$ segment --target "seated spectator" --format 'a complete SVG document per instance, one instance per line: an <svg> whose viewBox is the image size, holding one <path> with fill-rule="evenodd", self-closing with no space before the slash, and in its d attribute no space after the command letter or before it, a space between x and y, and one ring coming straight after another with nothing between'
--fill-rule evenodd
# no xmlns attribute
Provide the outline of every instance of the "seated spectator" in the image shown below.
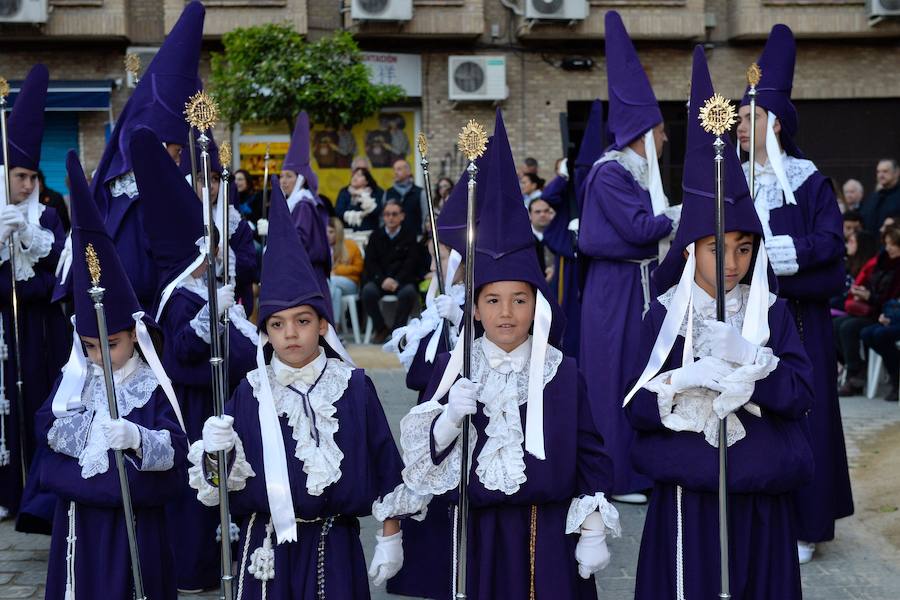
<svg viewBox="0 0 900 600"><path fill-rule="evenodd" d="M62 194L48 187L43 170L38 170L39 194L39 202L44 205L49 206L55 209L65 232L68 233L71 227L70 213Z"/></svg>
<svg viewBox="0 0 900 600"><path fill-rule="evenodd" d="M864 189L861 183L855 179L849 179L842 185L842 192L844 204L846 211L859 210L864 194Z"/></svg>
<svg viewBox="0 0 900 600"><path fill-rule="evenodd" d="M535 198L529 205L529 216L535 241L539 264L548 282L553 278L554 270L554 256L550 249L546 247L543 240L544 232L555 216L555 212L551 206L547 202L540 198Z"/></svg>
<svg viewBox="0 0 900 600"><path fill-rule="evenodd" d="M539 164L536 158L530 157L526 157L523 165L518 168L520 175L523 174L530 173L536 175L539 173Z"/></svg>
<svg viewBox="0 0 900 600"><path fill-rule="evenodd" d="M424 189L415 185L409 163L402 158L393 162L394 183L385 193L384 200L395 199L399 200L406 216L405 221L405 227L412 230L415 235L419 236L424 230L424 220L427 214L427 200Z"/></svg>
<svg viewBox="0 0 900 600"><path fill-rule="evenodd" d="M528 172L524 172L520 178L520 185L523 196L523 201L526 207L529 207L531 201L541 196L545 181L534 173Z"/></svg>
<svg viewBox="0 0 900 600"><path fill-rule="evenodd" d="M879 238L872 233L860 230L850 234L845 243L846 249L845 267L846 267L845 287L842 293L830 300L833 316L840 316L847 315L844 311L845 303L851 287L865 264L869 262L878 252L880 247Z"/></svg>
<svg viewBox="0 0 900 600"><path fill-rule="evenodd" d="M879 237L881 238L882 246L883 244L883 238L885 233L888 228L895 226L900 225L900 212L887 215L882 222L878 230Z"/></svg>
<svg viewBox="0 0 900 600"><path fill-rule="evenodd" d="M391 335L380 309L379 301L384 295L393 294L399 298L393 327L405 325L417 299L417 278L421 265L416 234L413 227L405 225L405 213L401 200L393 198L386 200L382 213L384 226L373 231L367 243L364 262L362 299L367 315L372 319L375 332L371 342L382 345Z"/></svg>
<svg viewBox="0 0 900 600"><path fill-rule="evenodd" d="M858 210L849 210L843 214L843 230L845 242L849 240L851 234L857 231L863 230L862 218Z"/></svg>
<svg viewBox="0 0 900 600"><path fill-rule="evenodd" d="M344 312L340 309L343 295L357 294L363 269L363 258L359 248L355 242L344 237L344 228L341 220L336 217L330 217L327 231L332 258L332 270L329 285L336 325L339 326Z"/></svg>
<svg viewBox="0 0 900 600"><path fill-rule="evenodd" d="M850 290L845 306L846 316L838 317L833 320L835 339L840 361L845 365L847 377L839 392L841 396L860 395L865 384L864 362L860 354L860 334L863 329L875 323L886 301L900 297L900 227L892 227L887 229L884 235L885 248L862 268Z"/></svg>
<svg viewBox="0 0 900 600"><path fill-rule="evenodd" d="M454 184L450 178L446 177L441 177L436 184L433 197L435 213L436 218L449 196Z"/></svg>
<svg viewBox="0 0 900 600"><path fill-rule="evenodd" d="M889 376L890 385L888 393L883 397L887 401L897 402L899 393L898 386L898 380L900 380L900 353L896 345L900 338L900 299L891 299L884 306L876 324L868 326L861 331L860 338L865 345L881 355L884 366Z"/></svg>
<svg viewBox="0 0 900 600"><path fill-rule="evenodd" d="M860 207L865 230L875 231L888 215L894 214L900 211L900 166L895 158L886 158L879 161L876 172L877 189L865 198Z"/></svg>
<svg viewBox="0 0 900 600"><path fill-rule="evenodd" d="M339 191L335 208L335 214L351 229L363 231L370 231L376 229L379 225L381 213L381 208L384 192L377 184L368 169L364 167L359 167L352 171L350 184Z"/></svg>

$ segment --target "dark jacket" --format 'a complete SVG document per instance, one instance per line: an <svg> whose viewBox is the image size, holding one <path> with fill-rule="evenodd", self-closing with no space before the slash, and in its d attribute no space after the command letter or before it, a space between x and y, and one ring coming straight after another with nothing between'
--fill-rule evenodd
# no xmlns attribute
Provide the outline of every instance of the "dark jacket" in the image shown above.
<svg viewBox="0 0 900 600"><path fill-rule="evenodd" d="M401 196L400 192L393 186L385 192L382 207L388 200L395 199L399 199L402 203L405 216L404 224L408 227L410 227L415 235L420 235L422 232L423 216L422 211L422 205L423 189L415 184L406 193Z"/></svg>
<svg viewBox="0 0 900 600"><path fill-rule="evenodd" d="M366 246L363 275L363 282L373 282L379 285L388 277L393 277L401 286L408 283L417 284L420 261L419 248L414 231L404 223L397 235L392 240L386 233L384 227L374 230L370 236Z"/></svg>
<svg viewBox="0 0 900 600"><path fill-rule="evenodd" d="M874 233L878 232L885 218L893 214L900 212L900 183L891 188L881 189L869 194L862 203L859 210L861 214L865 230Z"/></svg>

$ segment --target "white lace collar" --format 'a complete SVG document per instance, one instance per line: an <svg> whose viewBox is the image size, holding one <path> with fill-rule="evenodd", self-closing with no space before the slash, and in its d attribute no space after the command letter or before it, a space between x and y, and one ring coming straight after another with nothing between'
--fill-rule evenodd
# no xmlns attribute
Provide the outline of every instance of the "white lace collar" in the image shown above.
<svg viewBox="0 0 900 600"><path fill-rule="evenodd" d="M609 150L594 164L600 164L611 161L617 162L621 166L629 173L642 189L648 190L648 162L646 158L641 156L628 146L623 150Z"/></svg>
<svg viewBox="0 0 900 600"><path fill-rule="evenodd" d="M758 212L761 208L771 210L782 207L784 203L784 197L771 162L768 159L764 165L756 164L755 183L757 190L755 202ZM806 159L801 159L788 155L782 150L781 157L787 179L792 191L796 191L817 169L814 163ZM745 176L749 181L749 160L742 165Z"/></svg>
<svg viewBox="0 0 900 600"><path fill-rule="evenodd" d="M294 381L305 391L309 386L313 385L325 368L326 367L328 358L323 347L319 346L317 356L308 364L300 368L291 367L285 363L274 353L270 363L276 380L283 385L287 385Z"/></svg>
<svg viewBox="0 0 900 600"><path fill-rule="evenodd" d="M129 171L114 178L108 185L112 197L116 197L126 195L130 198L134 198L138 196L139 192L134 173L133 171Z"/></svg>
<svg viewBox="0 0 900 600"><path fill-rule="evenodd" d="M487 438L476 460L476 474L486 489L502 491L505 495L513 495L526 481L524 455L524 433L519 408L528 401L528 360L531 354L532 339L530 335L528 340L510 353L505 352L485 337L481 337L481 343L473 344L472 369L472 380L479 384L478 400L484 405L484 412L489 421L484 431ZM544 366L544 386L553 379L562 360L562 352L549 345ZM490 363L503 360L499 368L493 368Z"/></svg>
<svg viewBox="0 0 900 600"><path fill-rule="evenodd" d="M716 319L716 298L710 295L700 286L694 281L693 286L694 312L698 315L713 319ZM749 285L743 284L739 284L726 293L726 315L733 315L744 310L745 298L749 293Z"/></svg>
<svg viewBox="0 0 900 600"><path fill-rule="evenodd" d="M296 443L294 456L303 462L303 470L307 476L306 489L311 496L320 496L327 487L341 478L341 464L344 454L333 438L340 427L335 404L344 394L349 384L353 369L339 359L328 358L318 381L312 389L301 395L278 382L272 365L267 365L265 375L269 378L276 412L280 416L284 416L292 429L292 436ZM255 397L259 398L261 385L259 369L255 369L246 375Z"/></svg>
<svg viewBox="0 0 900 600"><path fill-rule="evenodd" d="M113 380L115 385L118 386L138 368L142 361L136 349L129 360L121 367L113 371ZM103 366L99 364L91 363L92 374L103 379Z"/></svg>

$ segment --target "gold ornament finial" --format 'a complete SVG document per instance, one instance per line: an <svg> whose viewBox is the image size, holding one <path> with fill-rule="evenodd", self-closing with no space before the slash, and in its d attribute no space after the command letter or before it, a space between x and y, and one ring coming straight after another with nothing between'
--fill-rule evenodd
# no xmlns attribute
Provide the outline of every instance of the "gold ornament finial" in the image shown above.
<svg viewBox="0 0 900 600"><path fill-rule="evenodd" d="M703 129L707 132L715 135L720 136L731 129L737 119L736 113L732 104L718 93L716 93L706 101L699 111L699 116Z"/></svg>
<svg viewBox="0 0 900 600"><path fill-rule="evenodd" d="M212 128L218 119L218 107L213 98L204 91L199 91L189 99L185 106L185 113L188 123L199 131L204 132Z"/></svg>
<svg viewBox="0 0 900 600"><path fill-rule="evenodd" d="M750 66L747 71L747 78L748 84L752 87L756 87L759 83L761 79L762 73L761 69L758 64L754 62Z"/></svg>
<svg viewBox="0 0 900 600"><path fill-rule="evenodd" d="M8 81L4 78L0 76L0 97L4 98L8 95L10 91L10 87Z"/></svg>
<svg viewBox="0 0 900 600"><path fill-rule="evenodd" d="M132 53L127 53L124 58L124 64L126 71L132 75L136 80L141 66L141 61L139 55Z"/></svg>
<svg viewBox="0 0 900 600"><path fill-rule="evenodd" d="M421 132L417 134L416 141L419 153L423 158L427 157L428 147L426 136Z"/></svg>
<svg viewBox="0 0 900 600"><path fill-rule="evenodd" d="M469 162L471 162L482 156L486 148L487 142L487 135L485 130L482 125L473 119L471 119L461 130L458 137L458 145L460 150L466 157Z"/></svg>
<svg viewBox="0 0 900 600"><path fill-rule="evenodd" d="M101 274L101 269L98 256L92 244L93 243L88 243L85 249L85 255L88 268L93 286L98 288Z"/></svg>
<svg viewBox="0 0 900 600"><path fill-rule="evenodd" d="M232 161L232 151L230 143L224 140L219 146L219 160L223 168L229 169Z"/></svg>

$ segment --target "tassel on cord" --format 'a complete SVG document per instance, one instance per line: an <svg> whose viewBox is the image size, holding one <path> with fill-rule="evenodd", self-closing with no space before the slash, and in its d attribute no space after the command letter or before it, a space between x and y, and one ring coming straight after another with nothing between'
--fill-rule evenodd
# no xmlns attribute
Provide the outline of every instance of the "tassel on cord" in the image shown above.
<svg viewBox="0 0 900 600"><path fill-rule="evenodd" d="M274 553L272 546L272 536L274 529L271 519L266 526L266 530L263 545L255 550L251 555L250 560L250 564L247 569L250 574L265 584L265 582L274 579L275 574Z"/></svg>
<svg viewBox="0 0 900 600"><path fill-rule="evenodd" d="M10 463L11 455L6 443L6 417L10 415L11 405L10 400L6 397L5 376L5 368L2 368L8 359L8 346L5 341L5 334L2 321L0 319L0 467L6 466Z"/></svg>
<svg viewBox="0 0 900 600"><path fill-rule="evenodd" d="M237 542L239 539L240 531L238 526L234 522L230 522L229 531L229 538L232 543ZM216 542L219 543L221 542L221 524L219 524L216 529Z"/></svg>

